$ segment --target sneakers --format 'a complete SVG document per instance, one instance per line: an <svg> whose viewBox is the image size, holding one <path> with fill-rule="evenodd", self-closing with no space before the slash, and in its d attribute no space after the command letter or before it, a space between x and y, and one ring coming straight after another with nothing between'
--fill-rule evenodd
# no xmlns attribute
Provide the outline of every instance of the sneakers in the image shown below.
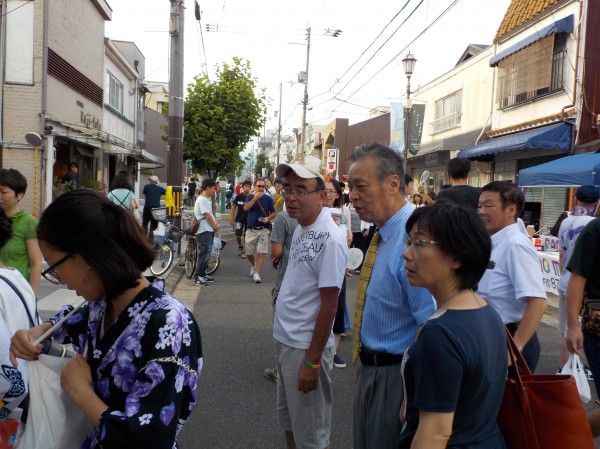
<svg viewBox="0 0 600 449"><path fill-rule="evenodd" d="M336 368L346 368L347 365L345 361L343 361L336 353L334 356L333 363Z"/></svg>
<svg viewBox="0 0 600 449"><path fill-rule="evenodd" d="M241 259L247 259L247 255L246 257L245 253L242 252L242 254L240 256Z"/></svg>
<svg viewBox="0 0 600 449"><path fill-rule="evenodd" d="M275 382L277 382L277 372L276 368L266 368L263 372L264 377Z"/></svg>
<svg viewBox="0 0 600 449"><path fill-rule="evenodd" d="M195 285L200 286L204 286L208 285L208 282L205 281L204 278L200 277L196 277L193 282L194 284Z"/></svg>
<svg viewBox="0 0 600 449"><path fill-rule="evenodd" d="M204 278L205 281L209 283L210 283L214 282L214 278L208 275L205 275Z"/></svg>
<svg viewBox="0 0 600 449"><path fill-rule="evenodd" d="M258 273L254 273L253 275L253 279L255 283L260 283L262 282L259 274Z"/></svg>
<svg viewBox="0 0 600 449"><path fill-rule="evenodd" d="M240 257L243 253L243 247L239 246L238 249L238 254Z"/></svg>
<svg viewBox="0 0 600 449"><path fill-rule="evenodd" d="M586 375L588 381L592 381L594 380L593 375L589 367L585 365L583 365L584 372Z"/></svg>
<svg viewBox="0 0 600 449"><path fill-rule="evenodd" d="M250 276L253 277L255 273L255 268L253 265L250 270Z"/></svg>
<svg viewBox="0 0 600 449"><path fill-rule="evenodd" d="M195 278L194 283L196 285L200 285L204 286L214 282L214 280L212 277L208 276L204 276L204 277L199 276Z"/></svg>

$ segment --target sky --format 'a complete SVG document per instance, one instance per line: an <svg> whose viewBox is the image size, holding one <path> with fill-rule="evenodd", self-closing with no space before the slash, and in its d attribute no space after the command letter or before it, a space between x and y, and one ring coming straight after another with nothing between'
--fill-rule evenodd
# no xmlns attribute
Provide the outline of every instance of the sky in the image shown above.
<svg viewBox="0 0 600 449"><path fill-rule="evenodd" d="M311 27L311 40L309 66L307 123L325 124L336 118L349 118L351 124L368 119L370 109L405 100L406 80L401 61L409 51L418 59L411 80L411 92L452 69L469 44L492 44L496 32L511 0L298 0L198 0L202 14L200 24L194 17L194 0L185 0L186 11L185 22L184 79L186 85L193 81L194 76L206 70L213 80L216 67L236 56L250 61L252 74L269 99L267 129L276 129L279 106L279 85L282 84L281 122L283 135L301 125L303 84L297 83L298 73L306 70L307 48L307 28ZM146 58L146 80L168 82L170 1L166 0L108 0L113 11L112 20L106 23L106 36L115 40L127 40L135 42ZM338 38L326 35L326 29L341 30Z"/></svg>

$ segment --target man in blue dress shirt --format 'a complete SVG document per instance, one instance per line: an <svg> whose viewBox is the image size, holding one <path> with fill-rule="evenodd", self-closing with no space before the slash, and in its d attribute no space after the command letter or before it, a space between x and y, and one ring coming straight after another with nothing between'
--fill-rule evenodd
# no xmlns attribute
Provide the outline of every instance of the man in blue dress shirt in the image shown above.
<svg viewBox="0 0 600 449"><path fill-rule="evenodd" d="M384 449L397 447L401 429L400 408L404 396L401 369L402 355L413 342L418 329L431 316L435 308L433 297L426 289L409 286L402 256L405 249L406 223L414 208L406 201L404 191L404 162L402 156L388 147L377 143L358 146L349 159L350 166L349 173L350 199L361 220L377 225L381 237L366 294L360 334L360 362L354 405L354 448L359 449Z"/></svg>

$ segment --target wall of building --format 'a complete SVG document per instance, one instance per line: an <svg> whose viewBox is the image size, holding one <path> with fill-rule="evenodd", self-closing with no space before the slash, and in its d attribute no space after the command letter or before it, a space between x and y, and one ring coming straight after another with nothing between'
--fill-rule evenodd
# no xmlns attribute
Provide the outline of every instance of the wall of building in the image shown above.
<svg viewBox="0 0 600 449"><path fill-rule="evenodd" d="M115 63L111 56L107 55L105 59L104 87L105 97L105 103L108 104L109 87L111 75L123 85L123 109L122 114L128 121L125 120L117 114L105 107L103 114L103 130L131 144L136 144L133 124L136 118L136 108L135 95L131 95L132 90L136 88L136 81L124 70L120 64Z"/></svg>
<svg viewBox="0 0 600 449"><path fill-rule="evenodd" d="M162 138L166 136L165 128L167 125L167 119L161 114L147 107L144 112L145 123L144 126L145 134L144 139L146 143L147 150L153 154L162 158L164 162L168 161L167 142ZM152 168L153 173L157 175L161 181L166 181L167 177L167 170L166 166L161 168Z"/></svg>

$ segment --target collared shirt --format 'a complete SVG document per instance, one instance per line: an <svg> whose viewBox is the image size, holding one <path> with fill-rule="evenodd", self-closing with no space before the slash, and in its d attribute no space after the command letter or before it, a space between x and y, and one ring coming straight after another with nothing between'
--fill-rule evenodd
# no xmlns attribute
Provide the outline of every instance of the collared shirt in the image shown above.
<svg viewBox="0 0 600 449"><path fill-rule="evenodd" d="M520 321L527 305L526 298L531 297L546 298L546 293L544 285L538 256L532 243L519 229L518 224L514 223L502 229L491 236L492 248L490 266L484 274L479 284L478 293L498 311L504 323L515 323Z"/></svg>
<svg viewBox="0 0 600 449"><path fill-rule="evenodd" d="M379 230L381 236L369 284L366 293L366 298L361 330L361 344L370 350L402 355L414 341L416 331L431 315L435 309L435 303L431 294L424 288L410 286L406 275L405 262L402 255L406 248L404 241L406 237L405 227L407 220L414 210L411 204L407 203L386 222Z"/></svg>

